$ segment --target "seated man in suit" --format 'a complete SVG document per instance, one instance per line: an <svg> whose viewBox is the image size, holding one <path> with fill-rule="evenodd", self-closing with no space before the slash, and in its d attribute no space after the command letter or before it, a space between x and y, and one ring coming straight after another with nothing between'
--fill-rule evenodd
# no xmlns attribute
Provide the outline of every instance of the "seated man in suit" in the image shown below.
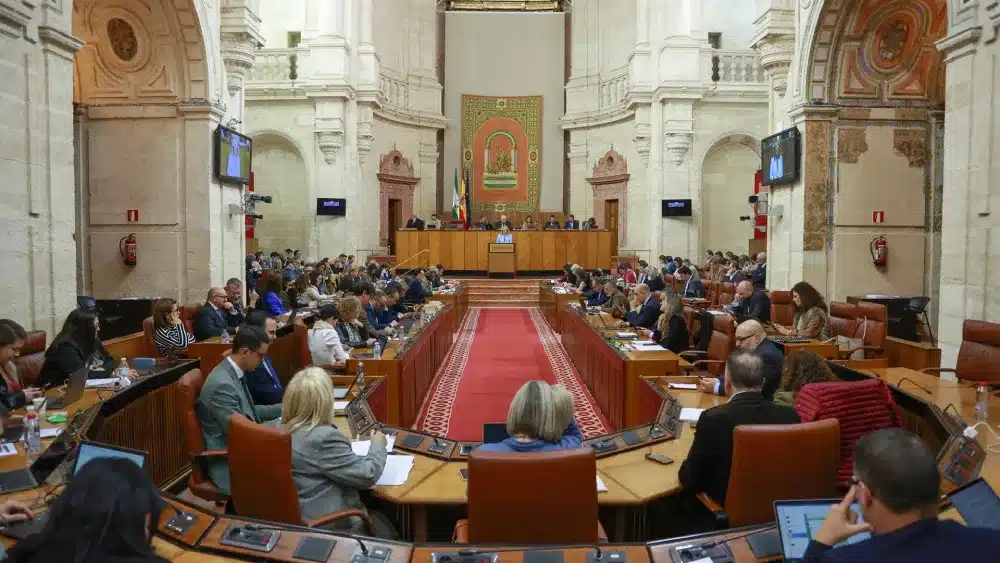
<svg viewBox="0 0 1000 563"><path fill-rule="evenodd" d="M607 284L600 285L600 290L592 294L587 300L587 305L590 307L595 307L604 305L607 301L608 297L607 288ZM614 285L612 281L612 286Z"/></svg>
<svg viewBox="0 0 1000 563"><path fill-rule="evenodd" d="M626 322L631 326L645 328L651 331L654 330L660 313L660 303L656 296L652 293L646 284L638 284L633 290L635 294L637 303L641 304L639 311L630 311L626 316Z"/></svg>
<svg viewBox="0 0 1000 563"><path fill-rule="evenodd" d="M475 224L475 229L485 231L489 230L493 230L493 226L487 219L485 215L481 217L479 222Z"/></svg>
<svg viewBox="0 0 1000 563"><path fill-rule="evenodd" d="M406 302L423 304L426 298L432 296L433 292L425 290L423 283L426 279L426 275L424 269L418 269L410 283L404 298Z"/></svg>
<svg viewBox="0 0 1000 563"><path fill-rule="evenodd" d="M253 400L244 375L257 368L266 355L270 341L265 331L259 327L243 325L234 338L231 354L220 362L209 374L196 401L195 410L201 427L207 450L228 449L229 417L235 413L242 414L255 422L260 423L278 418L281 414L281 405L257 406ZM207 464L208 475L219 489L227 494L231 493L228 465L225 460L214 460Z"/></svg>
<svg viewBox="0 0 1000 563"><path fill-rule="evenodd" d="M230 329L228 318L229 312L235 306L228 300L226 289L222 287L214 287L209 290L206 303L198 312L195 317L193 331L195 338L200 341L219 336Z"/></svg>
<svg viewBox="0 0 1000 563"><path fill-rule="evenodd" d="M377 337L378 332L373 325L374 310L374 306L371 302L375 296L376 290L374 283L366 281L353 285L351 293L358 298L363 308L362 313L358 320L363 324L362 335L365 339Z"/></svg>
<svg viewBox="0 0 1000 563"><path fill-rule="evenodd" d="M854 456L854 483L842 502L834 506L806 549L802 563L931 563L995 560L1000 540L1000 531L983 528L969 528L954 520L938 520L938 506L941 496L940 477L935 456L921 438L905 429L894 428L875 431L856 441ZM870 532L874 535L867 541L831 548L858 532ZM859 522L850 506L857 502L863 514L863 522Z"/></svg>
<svg viewBox="0 0 1000 563"><path fill-rule="evenodd" d="M284 390L271 361L268 356L264 356L261 363L256 369L246 372L245 379L254 403L258 405L273 405L281 403L284 395ZM266 311L256 310L250 313L247 319L247 324L258 327L264 330L271 343L276 340L278 326L276 318Z"/></svg>
<svg viewBox="0 0 1000 563"><path fill-rule="evenodd" d="M247 314L242 304L243 288L242 280L234 277L229 279L226 283L225 288L228 302L232 304L232 308L228 310L227 319L230 328L235 328L245 323L247 318ZM248 302L247 305L249 309L253 309L259 299L258 295L255 291L251 291L247 297Z"/></svg>
<svg viewBox="0 0 1000 563"><path fill-rule="evenodd" d="M547 221L543 224L543 229L549 230L547 229L559 230L561 227L558 221L556 220L555 215L550 215Z"/></svg>
<svg viewBox="0 0 1000 563"><path fill-rule="evenodd" d="M440 219L437 214L432 214L431 219L426 223L426 228L435 229L440 229L442 224Z"/></svg>
<svg viewBox="0 0 1000 563"><path fill-rule="evenodd" d="M574 215L570 214L564 226L564 230L580 230L580 225L579 221L575 219Z"/></svg>
<svg viewBox="0 0 1000 563"><path fill-rule="evenodd" d="M737 326L735 333L735 345L737 349L750 353L760 358L762 365L763 383L761 387L761 393L768 400L772 400L774 395L778 388L783 374L784 356L781 348L767 337L762 325L758 321L748 320ZM725 389L721 378L701 378L700 383L701 390L707 393L724 394Z"/></svg>
<svg viewBox="0 0 1000 563"><path fill-rule="evenodd" d="M498 222L493 226L499 230L506 226L507 228L512 230L514 227L509 219L506 214L501 214Z"/></svg>
<svg viewBox="0 0 1000 563"><path fill-rule="evenodd" d="M419 218L415 213L407 222L405 228L412 229L423 230L425 225L424 221Z"/></svg>
<svg viewBox="0 0 1000 563"><path fill-rule="evenodd" d="M795 424L800 422L799 416L792 407L778 406L761 394L764 378L760 358L746 351L735 351L727 361L724 379L725 389L730 398L727 403L705 410L699 418L693 442L686 458L679 469L679 480L684 490L691 495L704 492L719 504L725 503L733 451L733 431L739 425L762 424Z"/></svg>
<svg viewBox="0 0 1000 563"><path fill-rule="evenodd" d="M752 317L766 323L770 321L770 312L771 304L768 295L762 290L755 291L752 282L745 280L738 283L735 293L735 301L726 307L732 314L748 317Z"/></svg>
<svg viewBox="0 0 1000 563"><path fill-rule="evenodd" d="M603 291L606 296L606 300L601 306L601 311L608 312L617 307L627 310L629 309L628 299L618 287L614 280L610 280L604 284Z"/></svg>
<svg viewBox="0 0 1000 563"><path fill-rule="evenodd" d="M674 275L676 279L684 283L684 287L681 293L682 298L705 298L706 292L703 282L699 279L694 278L690 267L685 265L677 269Z"/></svg>

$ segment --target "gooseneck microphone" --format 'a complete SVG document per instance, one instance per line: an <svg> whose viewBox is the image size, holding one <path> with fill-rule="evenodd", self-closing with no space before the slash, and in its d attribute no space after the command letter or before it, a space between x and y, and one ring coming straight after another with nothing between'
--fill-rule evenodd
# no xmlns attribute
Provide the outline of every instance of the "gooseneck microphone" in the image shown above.
<svg viewBox="0 0 1000 563"><path fill-rule="evenodd" d="M911 379L907 377L903 377L897 382L896 387L899 388L901 387L903 382L907 381L913 385L920 389L929 395L934 394L931 390L917 383Z"/></svg>

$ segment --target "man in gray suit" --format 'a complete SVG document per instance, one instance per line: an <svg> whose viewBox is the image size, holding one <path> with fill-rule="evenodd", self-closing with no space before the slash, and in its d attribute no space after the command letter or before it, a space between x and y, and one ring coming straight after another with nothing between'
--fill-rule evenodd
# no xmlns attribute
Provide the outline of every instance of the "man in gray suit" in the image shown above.
<svg viewBox="0 0 1000 563"><path fill-rule="evenodd" d="M266 354L270 340L263 328L243 324L234 338L232 346L232 353L221 361L208 376L196 403L196 411L204 437L206 450L228 449L228 433L230 416L235 413L243 414L255 422L260 423L278 418L281 414L282 404L256 406L245 381L244 373L256 369L262 362ZM226 494L230 494L230 482L228 464L223 460L208 462L207 473L217 487Z"/></svg>

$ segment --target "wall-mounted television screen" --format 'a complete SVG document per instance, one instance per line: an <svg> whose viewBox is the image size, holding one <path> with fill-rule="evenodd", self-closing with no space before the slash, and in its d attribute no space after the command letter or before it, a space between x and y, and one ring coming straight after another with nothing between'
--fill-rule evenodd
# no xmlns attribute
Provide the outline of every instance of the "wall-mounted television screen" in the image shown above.
<svg viewBox="0 0 1000 563"><path fill-rule="evenodd" d="M215 170L218 181L246 185L250 184L250 178L252 155L252 139L226 127L219 125L216 131L215 138Z"/></svg>
<svg viewBox="0 0 1000 563"><path fill-rule="evenodd" d="M346 216L346 199L340 198L317 198L316 209L316 214L319 216Z"/></svg>
<svg viewBox="0 0 1000 563"><path fill-rule="evenodd" d="M692 199L664 199L662 202L662 217L687 217L692 216Z"/></svg>
<svg viewBox="0 0 1000 563"><path fill-rule="evenodd" d="M761 167L763 178L762 185L769 186L792 183L798 180L800 171L800 134L797 128L793 127L762 140L761 147Z"/></svg>

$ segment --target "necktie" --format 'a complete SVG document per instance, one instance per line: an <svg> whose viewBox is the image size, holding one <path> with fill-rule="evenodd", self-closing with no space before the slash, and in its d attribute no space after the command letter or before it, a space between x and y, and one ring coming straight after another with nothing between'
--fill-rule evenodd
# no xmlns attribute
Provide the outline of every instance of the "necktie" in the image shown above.
<svg viewBox="0 0 1000 563"><path fill-rule="evenodd" d="M240 377L239 380L244 393L247 400L250 406L250 417L254 422L259 424L261 422L256 412L254 402L251 394L244 377Z"/></svg>
<svg viewBox="0 0 1000 563"><path fill-rule="evenodd" d="M281 388L280 382L272 368L269 358L265 358L263 364L266 370L270 376L276 390Z"/></svg>

